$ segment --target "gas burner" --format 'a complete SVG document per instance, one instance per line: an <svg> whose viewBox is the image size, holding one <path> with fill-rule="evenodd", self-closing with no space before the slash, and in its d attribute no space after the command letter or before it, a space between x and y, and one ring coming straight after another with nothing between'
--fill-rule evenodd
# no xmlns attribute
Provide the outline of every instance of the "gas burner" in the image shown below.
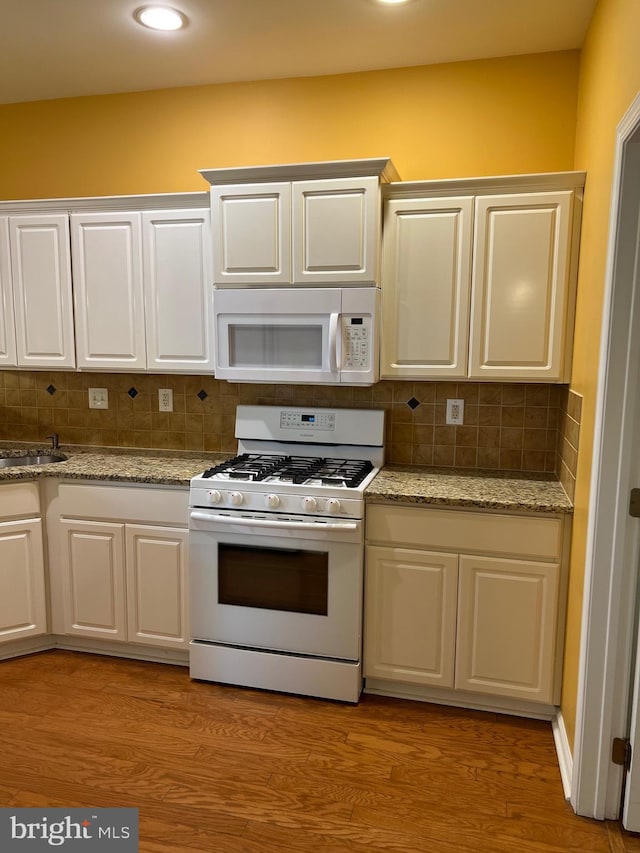
<svg viewBox="0 0 640 853"><path fill-rule="evenodd" d="M202 476L206 478L210 478L220 474L224 478L256 481L261 481L277 472L279 468L289 457L280 455L260 454L242 454L224 462L205 471Z"/></svg>
<svg viewBox="0 0 640 853"><path fill-rule="evenodd" d="M373 468L372 462L365 460L357 460L323 459L321 467L315 472L315 477L319 478L323 485L341 485L352 488L356 488Z"/></svg>
<svg viewBox="0 0 640 853"><path fill-rule="evenodd" d="M288 483L299 485L309 483L319 486L323 485L356 488L374 468L369 460L348 460L316 457L260 454L243 454L204 471L203 477L227 480L262 481Z"/></svg>

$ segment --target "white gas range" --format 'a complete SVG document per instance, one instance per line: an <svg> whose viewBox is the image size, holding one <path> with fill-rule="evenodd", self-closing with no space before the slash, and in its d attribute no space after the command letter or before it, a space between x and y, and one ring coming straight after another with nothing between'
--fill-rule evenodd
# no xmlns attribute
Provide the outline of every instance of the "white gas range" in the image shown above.
<svg viewBox="0 0 640 853"><path fill-rule="evenodd" d="M357 702L362 688L361 664L364 518L364 491L383 463L384 412L368 410L257 406L238 406L236 420L239 456L192 478L190 494L190 564L191 620L190 671L193 678Z"/></svg>

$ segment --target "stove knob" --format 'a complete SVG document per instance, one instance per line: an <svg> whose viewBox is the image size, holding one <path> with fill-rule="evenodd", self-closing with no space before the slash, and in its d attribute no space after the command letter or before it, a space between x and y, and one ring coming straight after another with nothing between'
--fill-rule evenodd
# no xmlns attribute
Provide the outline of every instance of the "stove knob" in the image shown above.
<svg viewBox="0 0 640 853"><path fill-rule="evenodd" d="M328 499L326 504L327 510L330 514L336 514L340 512L341 508L341 504L339 499L333 498Z"/></svg>
<svg viewBox="0 0 640 853"><path fill-rule="evenodd" d="M209 490L207 493L208 503L215 504L221 502L222 496L219 490Z"/></svg>
<svg viewBox="0 0 640 853"><path fill-rule="evenodd" d="M232 505L236 506L240 506L244 501L244 497L242 493L238 492L231 492L229 496L229 500Z"/></svg>
<svg viewBox="0 0 640 853"><path fill-rule="evenodd" d="M281 502L279 496L275 494L269 494L266 498L266 503L269 508L274 509L279 507Z"/></svg>
<svg viewBox="0 0 640 853"><path fill-rule="evenodd" d="M302 501L304 509L309 512L315 511L317 507L317 500L313 497L305 497Z"/></svg>

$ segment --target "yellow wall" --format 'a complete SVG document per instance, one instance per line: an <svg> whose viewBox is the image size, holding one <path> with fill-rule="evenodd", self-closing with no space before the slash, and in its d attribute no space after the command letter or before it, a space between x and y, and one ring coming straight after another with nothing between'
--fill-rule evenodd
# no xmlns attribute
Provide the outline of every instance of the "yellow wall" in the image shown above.
<svg viewBox="0 0 640 853"><path fill-rule="evenodd" d="M581 56L575 167L588 172L583 214L572 388L584 396L575 501L576 507L574 519L562 709L569 740L573 742L575 730L581 614L583 593L587 515L594 433L595 400L599 353L597 344L600 332L609 221L609 212L617 125L640 89L640 51L637 46L640 29L640 6L637 0L599 0Z"/></svg>
<svg viewBox="0 0 640 853"><path fill-rule="evenodd" d="M403 180L563 170L573 168L579 53L573 51L334 76L218 85L0 106L0 199L103 195L204 190L208 187L196 170L223 166L391 156Z"/></svg>

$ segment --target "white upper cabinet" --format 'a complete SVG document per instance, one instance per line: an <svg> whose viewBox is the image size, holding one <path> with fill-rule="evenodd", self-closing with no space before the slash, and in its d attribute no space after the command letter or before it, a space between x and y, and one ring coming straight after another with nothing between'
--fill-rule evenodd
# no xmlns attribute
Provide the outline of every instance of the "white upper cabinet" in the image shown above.
<svg viewBox="0 0 640 853"><path fill-rule="evenodd" d="M13 293L11 274L9 239L9 226L8 217L0 217L0 366L17 366Z"/></svg>
<svg viewBox="0 0 640 853"><path fill-rule="evenodd" d="M391 201L387 203L384 243L382 310L382 353L383 377L466 377L470 289L473 197L448 198Z"/></svg>
<svg viewBox="0 0 640 853"><path fill-rule="evenodd" d="M79 368L122 369L140 370L146 367L143 282L142 275L141 223L139 213L79 213L71 215L71 230L73 261L76 339Z"/></svg>
<svg viewBox="0 0 640 853"><path fill-rule="evenodd" d="M212 228L214 237L214 284L221 287L301 285L305 287L326 286L373 285L378 283L381 228L381 205L380 182L399 179L389 159L380 159L209 170L200 171L211 185Z"/></svg>
<svg viewBox="0 0 640 853"><path fill-rule="evenodd" d="M214 186L211 191L212 230L214 237L214 283L223 286L246 284L281 285L291 283L290 229L291 213L291 187L289 183L272 183L268 184L249 184Z"/></svg>
<svg viewBox="0 0 640 853"><path fill-rule="evenodd" d="M213 370L212 333L212 300L211 219L209 209L196 209L185 211L143 212L143 240L144 256L143 271L146 306L146 369L161 372L208 372Z"/></svg>
<svg viewBox="0 0 640 853"><path fill-rule="evenodd" d="M47 367L56 369L75 367L75 359L68 214L46 215L22 215L9 217L11 264L16 326L17 360L19 366L32 368Z"/></svg>
<svg viewBox="0 0 640 853"><path fill-rule="evenodd" d="M526 377L536 381L547 379L560 380L563 374L565 330L568 307L573 192L488 196L476 199L475 239L473 269L474 282L469 365L469 377L474 378L508 379Z"/></svg>
<svg viewBox="0 0 640 853"><path fill-rule="evenodd" d="M284 183L214 186L211 191L214 244L214 283L219 286L265 285L270 286L296 285L317 286L328 284L373 284L377 279L380 223L378 178L318 180Z"/></svg>
<svg viewBox="0 0 640 853"><path fill-rule="evenodd" d="M401 184L394 185L385 206L383 248L381 366L381 378L434 379L460 378L495 380L569 382L570 374L583 173L568 173L560 175ZM505 188L499 195L487 192L493 188Z"/></svg>
<svg viewBox="0 0 640 853"><path fill-rule="evenodd" d="M293 231L292 242L293 266L293 283L312 287L327 283L364 285L377 283L381 220L378 177L353 179L347 178L296 182L292 184Z"/></svg>
<svg viewBox="0 0 640 853"><path fill-rule="evenodd" d="M199 372L213 369L210 340L212 287L211 283L210 214L208 209L116 213L106 212L77 213L70 215L74 272L78 366L85 369Z"/></svg>

